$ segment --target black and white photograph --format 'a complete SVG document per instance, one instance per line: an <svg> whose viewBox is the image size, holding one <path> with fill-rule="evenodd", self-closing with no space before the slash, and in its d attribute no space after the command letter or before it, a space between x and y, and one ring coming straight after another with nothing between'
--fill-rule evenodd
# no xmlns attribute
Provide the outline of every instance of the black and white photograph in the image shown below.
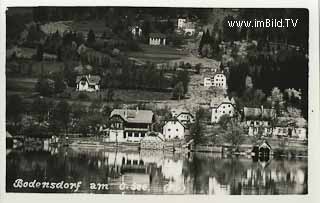
<svg viewBox="0 0 320 203"><path fill-rule="evenodd" d="M118 6L8 6L5 12L5 110L5 179L5 193L69 193L138 195L309 195L309 155L308 138L315 135L309 133L310 112L310 68L320 68L310 66L309 16L309 10L305 8L256 8L182 7Z"/></svg>

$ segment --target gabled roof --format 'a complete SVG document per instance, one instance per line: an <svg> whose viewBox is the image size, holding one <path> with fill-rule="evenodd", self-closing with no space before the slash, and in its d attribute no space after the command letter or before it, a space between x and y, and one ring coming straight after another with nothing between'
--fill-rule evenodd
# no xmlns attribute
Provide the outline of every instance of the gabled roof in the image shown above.
<svg viewBox="0 0 320 203"><path fill-rule="evenodd" d="M101 79L101 77L97 75L83 75L81 76L77 76L76 81L76 83L79 83L81 79L82 80L84 78L87 80L90 85L94 85L99 83Z"/></svg>
<svg viewBox="0 0 320 203"><path fill-rule="evenodd" d="M272 120L276 115L276 113L274 109L255 108L245 107L244 107L243 111L245 119L254 120Z"/></svg>
<svg viewBox="0 0 320 203"><path fill-rule="evenodd" d="M153 112L149 110L140 110L122 109L114 109L111 113L110 117L117 115L119 116L127 122L130 123L142 123L151 124L153 121Z"/></svg>
<svg viewBox="0 0 320 203"><path fill-rule="evenodd" d="M165 35L161 33L151 33L150 32L149 37L154 38L166 38L166 35Z"/></svg>
<svg viewBox="0 0 320 203"><path fill-rule="evenodd" d="M166 120L164 126L163 127L169 123L170 122L175 122L173 124L179 123L179 124L183 126L183 128L186 128L186 126L177 119L176 118L172 118L174 119Z"/></svg>
<svg viewBox="0 0 320 203"><path fill-rule="evenodd" d="M162 133L161 135L161 133L152 131L152 132L147 133L147 135L140 141L154 140L154 138L159 139L162 141L164 141L164 137Z"/></svg>
<svg viewBox="0 0 320 203"><path fill-rule="evenodd" d="M212 108L217 108L222 104L230 104L235 105L235 101L234 98L231 98L231 99L227 96L225 97L214 97L211 99L210 106Z"/></svg>

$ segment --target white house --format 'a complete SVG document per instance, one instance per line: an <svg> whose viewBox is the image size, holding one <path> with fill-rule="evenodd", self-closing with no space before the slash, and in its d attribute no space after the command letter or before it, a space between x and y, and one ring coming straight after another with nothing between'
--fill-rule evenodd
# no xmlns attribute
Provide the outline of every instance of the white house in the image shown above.
<svg viewBox="0 0 320 203"><path fill-rule="evenodd" d="M89 91L87 92L99 91L100 89L100 80L101 80L100 76L96 75L89 75L91 74L87 75L77 76L76 81L76 90L79 91Z"/></svg>
<svg viewBox="0 0 320 203"><path fill-rule="evenodd" d="M243 118L245 123L245 127L248 128L248 135L251 136L258 135L258 134L266 136L272 136L274 119L276 118L276 113L274 109L267 109L262 106L259 108L254 108L244 107L243 112Z"/></svg>
<svg viewBox="0 0 320 203"><path fill-rule="evenodd" d="M164 34L160 33L150 33L149 36L149 45L166 45L166 36Z"/></svg>
<svg viewBox="0 0 320 203"><path fill-rule="evenodd" d="M178 120L168 120L170 121L166 121L164 126L163 127L163 133L164 137L166 140L175 139L184 139L185 133L185 126Z"/></svg>
<svg viewBox="0 0 320 203"><path fill-rule="evenodd" d="M235 102L233 98L229 99L229 97L225 96L227 97L216 97L212 99L210 104L211 112L211 123L218 123L220 119L223 115L227 115L231 117L235 116Z"/></svg>
<svg viewBox="0 0 320 203"><path fill-rule="evenodd" d="M185 27L187 20L184 18L178 18L178 21L177 26L179 29L183 29Z"/></svg>
<svg viewBox="0 0 320 203"><path fill-rule="evenodd" d="M194 123L194 119L195 120L193 115L188 111L183 109L172 109L171 112L172 117L177 119L184 125L192 123Z"/></svg>
<svg viewBox="0 0 320 203"><path fill-rule="evenodd" d="M214 74L214 75L210 77L204 77L204 86L207 87L217 87L223 89L227 89L227 83L226 76L222 73L217 73L219 72L215 73Z"/></svg>
<svg viewBox="0 0 320 203"><path fill-rule="evenodd" d="M133 26L129 28L130 32L132 33L133 37L140 37L142 34L142 30L140 26L136 25L137 26Z"/></svg>

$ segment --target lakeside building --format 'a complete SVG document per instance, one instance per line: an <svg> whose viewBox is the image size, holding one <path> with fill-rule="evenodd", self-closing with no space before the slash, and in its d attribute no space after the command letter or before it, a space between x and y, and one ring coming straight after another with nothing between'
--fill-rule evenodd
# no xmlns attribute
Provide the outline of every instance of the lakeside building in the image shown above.
<svg viewBox="0 0 320 203"><path fill-rule="evenodd" d="M227 81L226 77L223 72L214 72L212 76L210 77L204 77L204 86L207 87L215 87L223 89L227 89Z"/></svg>
<svg viewBox="0 0 320 203"><path fill-rule="evenodd" d="M148 131L152 131L152 126L154 122L154 115L152 111L148 110L143 110L135 109L137 110L125 109L115 109L111 112L110 119L111 124L109 134L109 141L114 142L138 142L147 135Z"/></svg>
<svg viewBox="0 0 320 203"><path fill-rule="evenodd" d="M165 46L166 44L166 35L165 35L161 33L150 33L149 36L149 45L155 45L159 46L161 45Z"/></svg>
<svg viewBox="0 0 320 203"><path fill-rule="evenodd" d="M300 119L298 118L295 119L283 117L279 117L277 118L277 122L275 125L273 129L273 136L281 138L281 137L294 138L298 140L306 140L307 138L307 123L305 119L301 118Z"/></svg>
<svg viewBox="0 0 320 203"><path fill-rule="evenodd" d="M177 119L179 121L184 125L191 124L189 123L194 123L195 119L193 115L188 111L183 109L172 109L171 112L172 117Z"/></svg>
<svg viewBox="0 0 320 203"><path fill-rule="evenodd" d="M223 96L225 97L213 97L210 103L211 113L211 123L218 123L220 119L223 115L227 115L231 117L234 117L235 115L235 102L234 98L231 98L231 99L227 96Z"/></svg>
<svg viewBox="0 0 320 203"><path fill-rule="evenodd" d="M92 75L88 74L90 75L85 75L77 76L76 81L76 90L79 91L85 91L90 92L99 91L100 89L100 85L101 77L97 75Z"/></svg>
<svg viewBox="0 0 320 203"><path fill-rule="evenodd" d="M141 149L149 149L156 150L154 149L162 150L164 147L165 146L164 141L165 141L164 137L161 133L157 132L149 132L145 137L141 139L140 144Z"/></svg>
<svg viewBox="0 0 320 203"><path fill-rule="evenodd" d="M185 126L177 119L172 119L174 120L170 120L166 121L163 127L163 133L164 137L166 140L175 139L184 139L185 133Z"/></svg>
<svg viewBox="0 0 320 203"><path fill-rule="evenodd" d="M245 127L248 128L248 136L252 136L260 134L266 136L272 136L273 128L273 123L276 117L276 113L275 109L267 109L262 106L260 108L256 108L244 107L243 110L243 120L244 118Z"/></svg>

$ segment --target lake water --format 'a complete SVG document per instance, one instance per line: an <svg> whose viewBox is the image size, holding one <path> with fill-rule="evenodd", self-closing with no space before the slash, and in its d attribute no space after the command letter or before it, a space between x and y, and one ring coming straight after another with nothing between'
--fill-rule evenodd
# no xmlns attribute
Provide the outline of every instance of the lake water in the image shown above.
<svg viewBox="0 0 320 203"><path fill-rule="evenodd" d="M307 159L297 159L292 160L284 159L280 160L272 159L267 162L256 161L249 157L224 157L220 154L200 153L179 154L165 153L157 151L124 152L101 149L58 148L47 147L47 149L24 149L7 151L6 186L7 192L39 192L88 193L123 194L208 194L213 195L290 194L307 194ZM47 188L47 186L35 188L27 182L33 181L42 184L47 182L52 183L60 183L60 187ZM71 183L79 183L79 190L71 189ZM23 179L15 185L17 179Z"/></svg>

